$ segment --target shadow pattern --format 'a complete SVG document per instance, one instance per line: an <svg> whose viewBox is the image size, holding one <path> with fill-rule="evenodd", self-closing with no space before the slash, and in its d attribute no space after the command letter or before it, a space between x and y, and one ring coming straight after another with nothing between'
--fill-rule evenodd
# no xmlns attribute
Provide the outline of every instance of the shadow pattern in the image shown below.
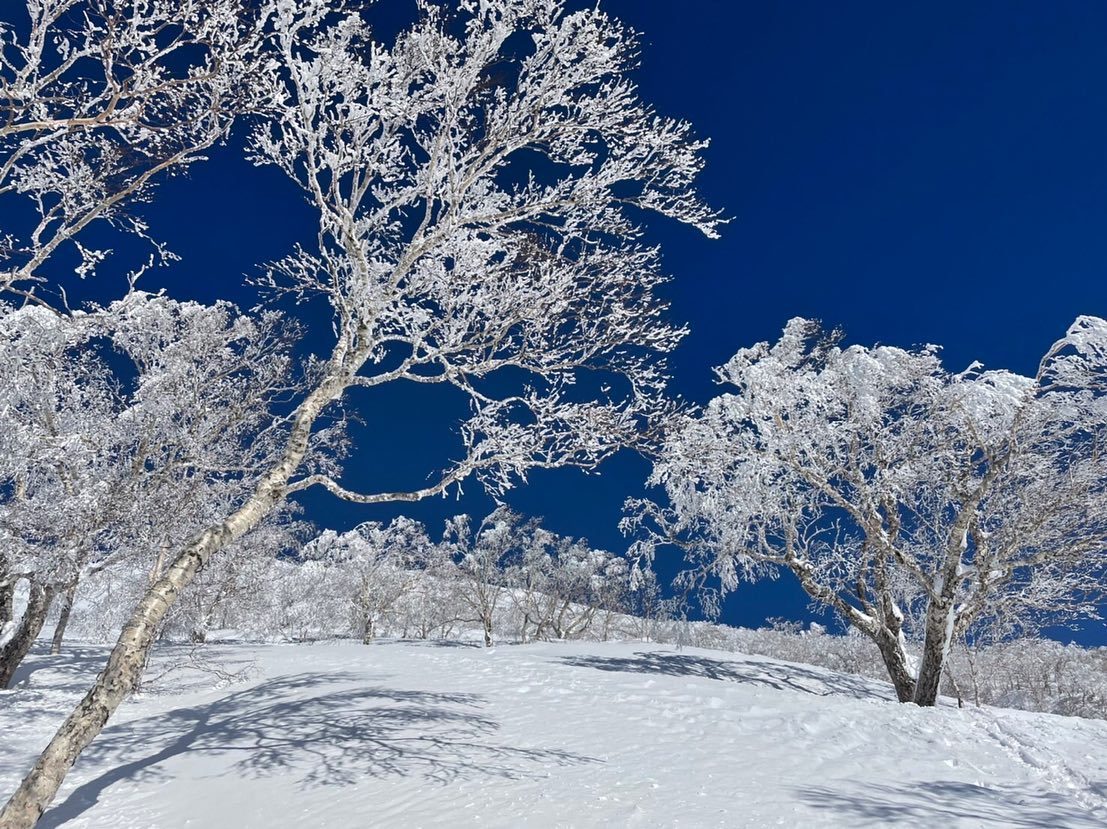
<svg viewBox="0 0 1107 829"><path fill-rule="evenodd" d="M281 774L300 787L346 787L369 777L418 776L435 785L465 778L519 779L545 777L545 768L599 762L592 758L559 750L501 745L493 740L499 724L480 713L482 699L476 695L432 693L366 685L366 676L332 672L285 676L248 687L206 704L175 709L157 715L111 726L86 752L80 761L109 769L80 787L43 816L40 827L57 827L95 806L103 792L118 781L168 780L168 773L158 765L181 755L209 755L235 759L221 772L250 778Z"/></svg>
<svg viewBox="0 0 1107 829"><path fill-rule="evenodd" d="M719 660L690 654L657 652L636 652L632 657L624 658L585 656L565 657L560 661L573 666L616 672L657 674L680 677L695 676L714 680L756 685L782 690L790 690L818 696L843 695L860 699L890 699L891 695L874 688L872 681L857 677L820 671L797 664L783 664L770 662Z"/></svg>
<svg viewBox="0 0 1107 829"><path fill-rule="evenodd" d="M937 781L924 784L901 786L870 784L861 791L846 792L838 789L815 787L799 789L796 794L800 800L817 809L833 812L835 823L845 826L955 826L992 827L1008 829L1101 829L1107 825L1107 812L1100 810L1074 810L1074 798L1057 793L1028 790L1025 786L984 786L965 782Z"/></svg>

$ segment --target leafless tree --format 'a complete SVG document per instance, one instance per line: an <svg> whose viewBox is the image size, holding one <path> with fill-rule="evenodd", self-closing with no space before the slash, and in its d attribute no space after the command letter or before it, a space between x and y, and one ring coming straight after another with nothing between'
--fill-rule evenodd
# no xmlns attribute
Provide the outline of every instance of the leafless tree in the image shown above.
<svg viewBox="0 0 1107 829"><path fill-rule="evenodd" d="M0 194L16 216L24 209L31 229L24 235L0 235L0 295L50 306L43 297L57 289L46 265L65 247L79 255L78 274L92 275L111 252L87 246L79 237L91 224L105 224L120 232L136 234L152 244L152 255L146 263L134 263L128 275L132 279L155 262L174 258L153 236L134 208L151 199L156 183L202 159L204 151L225 138L237 114L266 108L265 91L252 83L261 68L265 18L261 5L241 0L27 0L28 22L0 22Z"/></svg>

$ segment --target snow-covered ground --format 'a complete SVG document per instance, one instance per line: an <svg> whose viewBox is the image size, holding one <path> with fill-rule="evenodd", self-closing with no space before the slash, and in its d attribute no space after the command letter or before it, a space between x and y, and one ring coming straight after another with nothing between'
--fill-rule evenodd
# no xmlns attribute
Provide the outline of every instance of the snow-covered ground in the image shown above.
<svg viewBox="0 0 1107 829"><path fill-rule="evenodd" d="M501 646L489 651L461 644L380 642L370 646L343 642L311 645L208 645L203 651L226 672L248 671L249 679L223 684L212 672L172 671L127 705L79 762L42 825L76 827L230 827L883 826L1101 827L1107 825L1107 722L992 709L920 709L895 703L881 684L816 668L717 652L626 643L562 643ZM23 669L19 687L0 694L0 792L8 793L99 664L105 649L76 644L63 657L34 656ZM160 656L154 675L188 650L180 649Z"/></svg>

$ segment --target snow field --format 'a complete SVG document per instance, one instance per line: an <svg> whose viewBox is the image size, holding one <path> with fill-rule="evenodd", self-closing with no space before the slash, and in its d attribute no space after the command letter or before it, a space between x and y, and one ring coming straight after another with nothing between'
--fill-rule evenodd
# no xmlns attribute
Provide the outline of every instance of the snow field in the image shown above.
<svg viewBox="0 0 1107 829"><path fill-rule="evenodd" d="M246 681L226 682L208 670L183 669L167 673L127 705L78 763L42 825L74 827L568 827L955 826L1091 828L1107 824L1107 722L994 709L920 708L894 703L888 685L812 667L732 654L631 643L538 643L485 649L442 642L333 642L310 645L209 645L202 651L225 672L247 672ZM105 649L77 644L63 657L33 656L13 691L0 693L0 790L9 791L98 667ZM188 648L168 648L156 659L151 676L180 660Z"/></svg>

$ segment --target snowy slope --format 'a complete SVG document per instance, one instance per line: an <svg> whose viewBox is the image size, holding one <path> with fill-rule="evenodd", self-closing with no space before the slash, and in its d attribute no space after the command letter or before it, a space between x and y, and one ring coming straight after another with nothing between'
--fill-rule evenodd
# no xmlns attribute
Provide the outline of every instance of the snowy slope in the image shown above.
<svg viewBox="0 0 1107 829"><path fill-rule="evenodd" d="M562 643L501 646L491 651L439 643L325 644L280 646L216 645L206 648L227 671L250 667L252 678L217 689L215 675L193 671L174 671L128 705L79 763L43 825L75 827L618 826L908 826L1097 827L1107 825L1107 723L992 709L920 709L891 702L886 686L854 677L755 657L628 643ZM0 792L8 793L102 658L103 648L76 645L68 657L36 656L16 690L0 694Z"/></svg>

